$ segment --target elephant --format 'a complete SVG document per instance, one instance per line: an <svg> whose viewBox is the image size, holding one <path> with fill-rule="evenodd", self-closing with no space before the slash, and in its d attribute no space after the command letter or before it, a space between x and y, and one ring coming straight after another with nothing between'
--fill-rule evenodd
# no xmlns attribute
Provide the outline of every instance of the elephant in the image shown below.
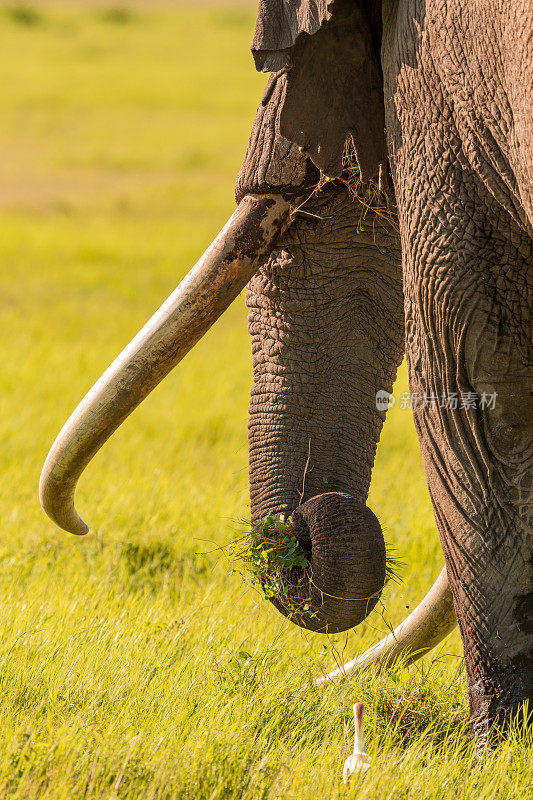
<svg viewBox="0 0 533 800"><path fill-rule="evenodd" d="M74 508L75 486L86 464L125 418L194 345L246 286L254 372L249 414L249 468L252 523L269 514L290 514L299 542L309 554L322 599L313 600L318 609L293 620L304 627L325 632L346 630L364 617L350 600L357 563L369 571L382 558L379 523L366 504L376 449L386 412L386 399L405 351L411 395L418 398L413 414L446 566L418 608L383 642L326 678L403 654L412 659L432 648L458 623L463 645L473 734L482 742L533 707L533 262L533 126L533 9L528 0L487 3L457 0L260 0L252 51L257 71L270 72L236 184L237 210L189 275L98 381L66 423L48 455L41 478L40 497L45 512L63 528L79 535L88 529ZM272 597L275 606L290 616L282 597Z"/></svg>

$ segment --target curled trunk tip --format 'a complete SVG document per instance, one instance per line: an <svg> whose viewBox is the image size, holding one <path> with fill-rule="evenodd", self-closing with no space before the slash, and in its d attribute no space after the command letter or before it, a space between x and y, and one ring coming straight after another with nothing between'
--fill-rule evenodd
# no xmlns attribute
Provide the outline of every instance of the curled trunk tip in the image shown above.
<svg viewBox="0 0 533 800"><path fill-rule="evenodd" d="M354 627L361 623L377 604L386 581L386 552L384 538L377 518L365 504L351 495L338 492L330 492L315 496L298 507L291 515L292 532L307 555L308 567L295 567L287 572L285 586L269 598L279 611L300 627L320 633L338 633Z"/></svg>

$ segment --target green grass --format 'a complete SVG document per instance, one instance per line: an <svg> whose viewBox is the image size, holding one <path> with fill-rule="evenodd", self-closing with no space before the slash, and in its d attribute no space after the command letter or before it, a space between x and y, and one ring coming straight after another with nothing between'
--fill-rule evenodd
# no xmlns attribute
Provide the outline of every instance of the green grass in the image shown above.
<svg viewBox="0 0 533 800"><path fill-rule="evenodd" d="M518 733L482 766L472 763L460 643L457 634L418 665L383 675L373 674L324 691L309 690L309 678L369 645L418 601L440 569L442 560L410 412L395 407L388 420L379 449L370 503L382 522L388 542L406 562L402 583L388 583L381 605L357 631L325 638L296 629L255 593L245 589L220 549L239 535L239 521L247 516L246 411L251 369L242 298L121 429L82 478L78 507L94 528L81 540L58 531L42 514L36 497L40 467L56 432L84 392L188 270L233 209L232 189L265 77L255 74L249 52L254 8L144 8L137 4L132 15L106 14L102 7L24 3L28 13L16 15L12 4L0 6L2 108L0 178L1 239L0 260L0 476L0 798L98 799L105 798L296 798L526 798L532 793L531 741ZM371 770L346 790L340 778L352 737L351 705L364 700ZM407 387L403 368L397 390Z"/></svg>

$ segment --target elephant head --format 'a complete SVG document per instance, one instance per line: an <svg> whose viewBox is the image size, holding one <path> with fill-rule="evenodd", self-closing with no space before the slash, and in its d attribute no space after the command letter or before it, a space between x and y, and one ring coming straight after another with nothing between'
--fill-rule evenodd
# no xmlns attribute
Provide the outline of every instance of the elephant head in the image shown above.
<svg viewBox="0 0 533 800"><path fill-rule="evenodd" d="M375 3L335 1L333 13L327 0L286 3L279 0L261 0L253 51L257 68L272 72L256 116L246 156L236 184L237 210L192 271L92 388L62 429L43 467L40 494L43 509L61 527L80 535L88 529L74 508L74 488L85 466L119 425L181 359L247 285L254 376L250 402L249 437L251 516L254 525L269 514L290 515L295 536L309 557L310 568L303 582L295 569L292 593L310 600L295 614L282 593L270 597L277 608L303 627L325 633L345 630L359 623L376 604L385 580L385 547L378 519L366 504L375 454L386 411L376 405L376 393L390 392L403 352L403 309L400 244L395 222L393 193L387 189L382 80L378 55L381 29ZM444 571L428 597L393 634L352 666L409 652L414 659L441 640L455 624L451 599ZM346 179L345 142L352 142L357 200ZM365 206L365 193L371 185L387 205L387 213Z"/></svg>

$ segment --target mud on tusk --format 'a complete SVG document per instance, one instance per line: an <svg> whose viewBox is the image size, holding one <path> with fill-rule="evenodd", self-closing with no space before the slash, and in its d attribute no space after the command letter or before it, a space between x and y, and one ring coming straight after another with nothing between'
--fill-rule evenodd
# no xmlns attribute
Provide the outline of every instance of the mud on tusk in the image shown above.
<svg viewBox="0 0 533 800"><path fill-rule="evenodd" d="M273 249L278 234L288 223L290 203L281 195L246 195L228 222L194 267L167 300L111 365L84 398L67 421L50 450L42 471L39 492L42 507L49 517L61 527L75 534L85 534L89 528L74 508L74 495L77 481L90 460L125 419L187 353L231 304Z"/></svg>
<svg viewBox="0 0 533 800"><path fill-rule="evenodd" d="M399 659L404 657L407 663L411 663L427 653L443 640L457 626L451 592L445 566L428 593L415 609L393 632L351 661L325 675L315 679L314 685L318 686L342 679L354 671L362 671L378 661L385 666L389 666Z"/></svg>

